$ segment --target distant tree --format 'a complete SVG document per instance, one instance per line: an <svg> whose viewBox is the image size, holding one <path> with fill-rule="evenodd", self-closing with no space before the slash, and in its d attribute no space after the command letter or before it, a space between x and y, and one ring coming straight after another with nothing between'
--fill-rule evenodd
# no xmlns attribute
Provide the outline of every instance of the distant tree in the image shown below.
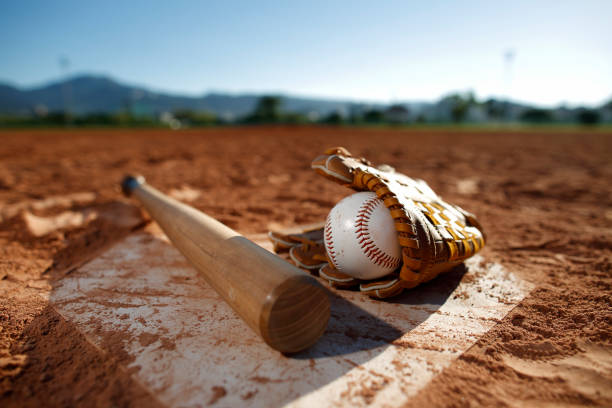
<svg viewBox="0 0 612 408"><path fill-rule="evenodd" d="M103 112L98 113L93 113L77 117L73 120L75 125L90 126L94 125L99 126L109 126L116 125L118 122L116 117L111 114Z"/></svg>
<svg viewBox="0 0 612 408"><path fill-rule="evenodd" d="M191 122L195 115L195 111L188 109L179 109L172 112L173 117L182 122Z"/></svg>
<svg viewBox="0 0 612 408"><path fill-rule="evenodd" d="M597 110L589 109L581 109L577 115L577 119L580 124L587 125L594 125L600 122L601 118L600 114Z"/></svg>
<svg viewBox="0 0 612 408"><path fill-rule="evenodd" d="M327 124L338 125L343 123L343 119L342 115L338 112L333 112L325 116L321 121L321 122Z"/></svg>
<svg viewBox="0 0 612 408"><path fill-rule="evenodd" d="M301 113L291 112L290 113L286 113L281 115L281 117L280 121L284 123L291 124L304 124L310 122L309 117Z"/></svg>
<svg viewBox="0 0 612 408"><path fill-rule="evenodd" d="M282 101L280 97L276 96L262 96L259 100L253 113L246 118L246 122L257 123L275 123L280 121L281 117L281 107Z"/></svg>
<svg viewBox="0 0 612 408"><path fill-rule="evenodd" d="M484 102L484 106L487 117L496 120L500 120L505 118L506 114L506 102L500 101L493 99L489 99Z"/></svg>
<svg viewBox="0 0 612 408"><path fill-rule="evenodd" d="M394 104L387 109L385 113L385 118L391 123L395 124L399 124L408 122L410 114L409 110L406 106L399 104Z"/></svg>
<svg viewBox="0 0 612 408"><path fill-rule="evenodd" d="M362 114L357 112L352 112L349 116L347 120L349 123L354 124L360 124L364 122L364 119Z"/></svg>
<svg viewBox="0 0 612 408"><path fill-rule="evenodd" d="M424 114L420 113L415 119L415 123L417 123L422 124L427 122L427 119Z"/></svg>
<svg viewBox="0 0 612 408"><path fill-rule="evenodd" d="M209 112L203 111L195 111L187 109L180 109L173 112L173 116L183 125L190 126L203 126L212 125L218 123L218 119L215 114Z"/></svg>
<svg viewBox="0 0 612 408"><path fill-rule="evenodd" d="M374 109L373 109L366 111L363 117L364 121L367 123L380 123L384 121L384 114L382 111Z"/></svg>
<svg viewBox="0 0 612 408"><path fill-rule="evenodd" d="M451 104L451 116L453 121L458 123L464 121L467 115L470 106L476 103L473 93L470 92L465 95L458 94L454 94L449 97Z"/></svg>
<svg viewBox="0 0 612 408"><path fill-rule="evenodd" d="M73 117L70 113L63 111L58 111L56 112L51 112L41 119L41 123L55 126L60 125L67 125L72 122Z"/></svg>
<svg viewBox="0 0 612 408"><path fill-rule="evenodd" d="M525 122L534 123L545 123L552 122L553 116L550 110L537 108L529 108L523 112L520 116L520 120Z"/></svg>

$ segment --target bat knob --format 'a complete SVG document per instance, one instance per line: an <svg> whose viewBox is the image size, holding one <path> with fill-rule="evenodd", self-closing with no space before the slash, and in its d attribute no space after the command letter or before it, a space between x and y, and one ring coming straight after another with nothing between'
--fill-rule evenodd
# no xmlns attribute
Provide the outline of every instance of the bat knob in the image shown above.
<svg viewBox="0 0 612 408"><path fill-rule="evenodd" d="M141 185L145 183L145 178L141 175L132 176L134 175L127 175L121 183L121 188L124 195L129 197L133 191L135 189Z"/></svg>

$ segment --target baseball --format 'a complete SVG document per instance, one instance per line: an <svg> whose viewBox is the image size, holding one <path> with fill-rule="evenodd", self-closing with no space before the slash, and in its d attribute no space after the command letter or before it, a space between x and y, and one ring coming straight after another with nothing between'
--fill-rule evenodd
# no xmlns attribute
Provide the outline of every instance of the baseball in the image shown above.
<svg viewBox="0 0 612 408"><path fill-rule="evenodd" d="M381 199L374 192L360 192L345 198L333 207L326 220L324 234L325 247L329 258L337 270L355 278L367 280L381 277L390 273L400 266L401 258L401 250L394 225L393 218Z"/></svg>

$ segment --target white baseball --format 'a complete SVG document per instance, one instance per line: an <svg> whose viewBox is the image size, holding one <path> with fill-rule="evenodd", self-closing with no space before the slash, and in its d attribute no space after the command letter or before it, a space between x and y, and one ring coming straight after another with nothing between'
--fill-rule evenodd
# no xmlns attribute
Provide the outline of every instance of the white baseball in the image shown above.
<svg viewBox="0 0 612 408"><path fill-rule="evenodd" d="M324 235L324 241L327 253L331 261L337 270L355 278L367 280L385 276L400 266L401 258L401 250L391 214L374 192L360 192L345 198L333 207L326 220Z"/></svg>

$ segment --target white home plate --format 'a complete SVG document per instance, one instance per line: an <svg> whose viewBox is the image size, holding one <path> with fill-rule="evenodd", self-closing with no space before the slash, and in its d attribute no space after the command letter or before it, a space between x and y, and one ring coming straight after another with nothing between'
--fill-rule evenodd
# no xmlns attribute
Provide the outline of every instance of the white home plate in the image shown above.
<svg viewBox="0 0 612 408"><path fill-rule="evenodd" d="M197 273L154 227L121 241L101 256L61 280L51 295L51 300L57 310L80 329L93 344L109 352L120 352L127 370L159 400L168 406L183 407L210 405L271 407L285 405L299 407L340 406L400 406L478 339L527 294L530 287L496 264L485 265L481 258L470 259L466 269L459 269L387 302L372 300L356 292L332 291L332 314L327 331L313 348L294 356L284 356L266 346Z"/></svg>

